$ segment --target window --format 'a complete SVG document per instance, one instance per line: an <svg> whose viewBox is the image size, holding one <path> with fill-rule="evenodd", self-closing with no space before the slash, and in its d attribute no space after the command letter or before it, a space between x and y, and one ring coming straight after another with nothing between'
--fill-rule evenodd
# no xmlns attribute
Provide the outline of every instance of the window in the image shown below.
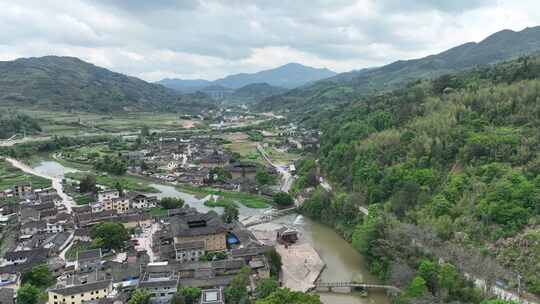
<svg viewBox="0 0 540 304"><path fill-rule="evenodd" d="M54 299L57 299L57 295L54 295Z"/></svg>
<svg viewBox="0 0 540 304"><path fill-rule="evenodd" d="M71 297L73 300L74 296L74 295L72 295Z"/></svg>

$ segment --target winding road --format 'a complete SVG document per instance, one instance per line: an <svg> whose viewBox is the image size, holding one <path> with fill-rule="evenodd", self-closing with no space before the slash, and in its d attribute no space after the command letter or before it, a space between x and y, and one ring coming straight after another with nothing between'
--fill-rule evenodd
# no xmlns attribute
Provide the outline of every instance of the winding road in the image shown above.
<svg viewBox="0 0 540 304"><path fill-rule="evenodd" d="M281 180L280 191L288 193L291 187L294 180L293 176L289 173L287 169L282 166L275 164L268 155L260 143L257 143L257 149L259 152L269 164L277 170L281 176Z"/></svg>

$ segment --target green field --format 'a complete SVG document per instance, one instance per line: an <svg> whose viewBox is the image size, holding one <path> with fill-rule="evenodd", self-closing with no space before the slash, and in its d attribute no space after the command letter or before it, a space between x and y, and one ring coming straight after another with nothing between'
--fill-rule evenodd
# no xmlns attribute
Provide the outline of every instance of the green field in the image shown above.
<svg viewBox="0 0 540 304"><path fill-rule="evenodd" d="M192 125L196 127L202 124L196 120L191 121L180 119L178 114L170 113L118 113L113 116L111 115L79 112L68 113L66 112L53 112L41 110L23 109L19 111L37 119L45 134L52 135L78 135L96 133L136 133L145 125L154 131L171 131L180 130L188 128ZM0 108L0 110L7 110L4 108Z"/></svg>
<svg viewBox="0 0 540 304"><path fill-rule="evenodd" d="M194 194L215 195L221 196L225 200L237 202L249 208L259 209L268 208L271 202L270 199L259 195L246 193L242 192L228 191L222 190L206 187L195 187L187 185L179 185L175 187L181 191Z"/></svg>
<svg viewBox="0 0 540 304"><path fill-rule="evenodd" d="M211 208L220 207L226 207L230 205L237 207L237 205L233 200L227 199L218 199L217 201L209 200L204 202L204 205Z"/></svg>
<svg viewBox="0 0 540 304"><path fill-rule="evenodd" d="M13 186L19 183L24 182L30 182L34 188L46 188L51 187L51 181L47 179L25 173L22 171L14 167L5 160L0 158L0 191L2 191L13 188Z"/></svg>
<svg viewBox="0 0 540 304"><path fill-rule="evenodd" d="M135 191L149 193L158 193L158 190L150 186L144 181L135 177L127 175L120 176L108 175L104 174L96 175L97 184L109 187L110 188L114 188L117 182L119 182L124 190L131 191ZM91 172L73 172L66 174L66 177L72 179L80 181L82 178L88 174L95 174Z"/></svg>

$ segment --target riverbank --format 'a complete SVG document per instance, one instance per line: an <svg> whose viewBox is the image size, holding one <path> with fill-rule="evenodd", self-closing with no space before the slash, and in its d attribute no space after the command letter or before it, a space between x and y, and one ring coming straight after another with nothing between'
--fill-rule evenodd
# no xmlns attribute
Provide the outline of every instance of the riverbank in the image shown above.
<svg viewBox="0 0 540 304"><path fill-rule="evenodd" d="M248 227L260 242L266 245L275 246L277 252L280 254L282 263L282 280L283 286L295 291L306 292L313 288L315 283L321 274L326 265L317 252L304 238L300 237L297 243L287 246L276 243L277 231L285 226L274 223L267 223Z"/></svg>
<svg viewBox="0 0 540 304"><path fill-rule="evenodd" d="M44 172L39 167L33 168L29 166L18 160L6 157L5 160L15 167L27 173L46 179L51 180L52 186L57 192L57 194L61 197L63 205L65 206L68 213L71 213L73 207L77 205L73 199L63 191L63 187L62 180L64 176L64 173L61 173L53 175L49 175Z"/></svg>

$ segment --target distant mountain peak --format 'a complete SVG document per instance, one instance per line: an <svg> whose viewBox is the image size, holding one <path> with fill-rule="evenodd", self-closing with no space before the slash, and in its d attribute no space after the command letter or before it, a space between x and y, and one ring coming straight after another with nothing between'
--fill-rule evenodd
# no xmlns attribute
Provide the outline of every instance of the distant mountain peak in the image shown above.
<svg viewBox="0 0 540 304"><path fill-rule="evenodd" d="M399 60L384 66L342 73L312 85L293 90L279 96L261 101L259 109L264 110L280 110L303 111L319 107L323 107L327 104L338 103L350 101L352 95L356 97L392 90L419 79L437 77L441 75L462 71L480 66L492 64L522 56L540 52L540 26L526 28L520 31L502 30L495 33L478 42L469 42L423 58L408 60Z"/></svg>
<svg viewBox="0 0 540 304"><path fill-rule="evenodd" d="M203 88L213 84L232 89L237 89L250 84L259 83L266 83L271 86L292 89L313 82L336 75L336 73L326 68L316 68L293 62L274 68L253 73L241 73L230 75L214 81L196 80L164 79L158 82L167 87L182 91L191 91Z"/></svg>

